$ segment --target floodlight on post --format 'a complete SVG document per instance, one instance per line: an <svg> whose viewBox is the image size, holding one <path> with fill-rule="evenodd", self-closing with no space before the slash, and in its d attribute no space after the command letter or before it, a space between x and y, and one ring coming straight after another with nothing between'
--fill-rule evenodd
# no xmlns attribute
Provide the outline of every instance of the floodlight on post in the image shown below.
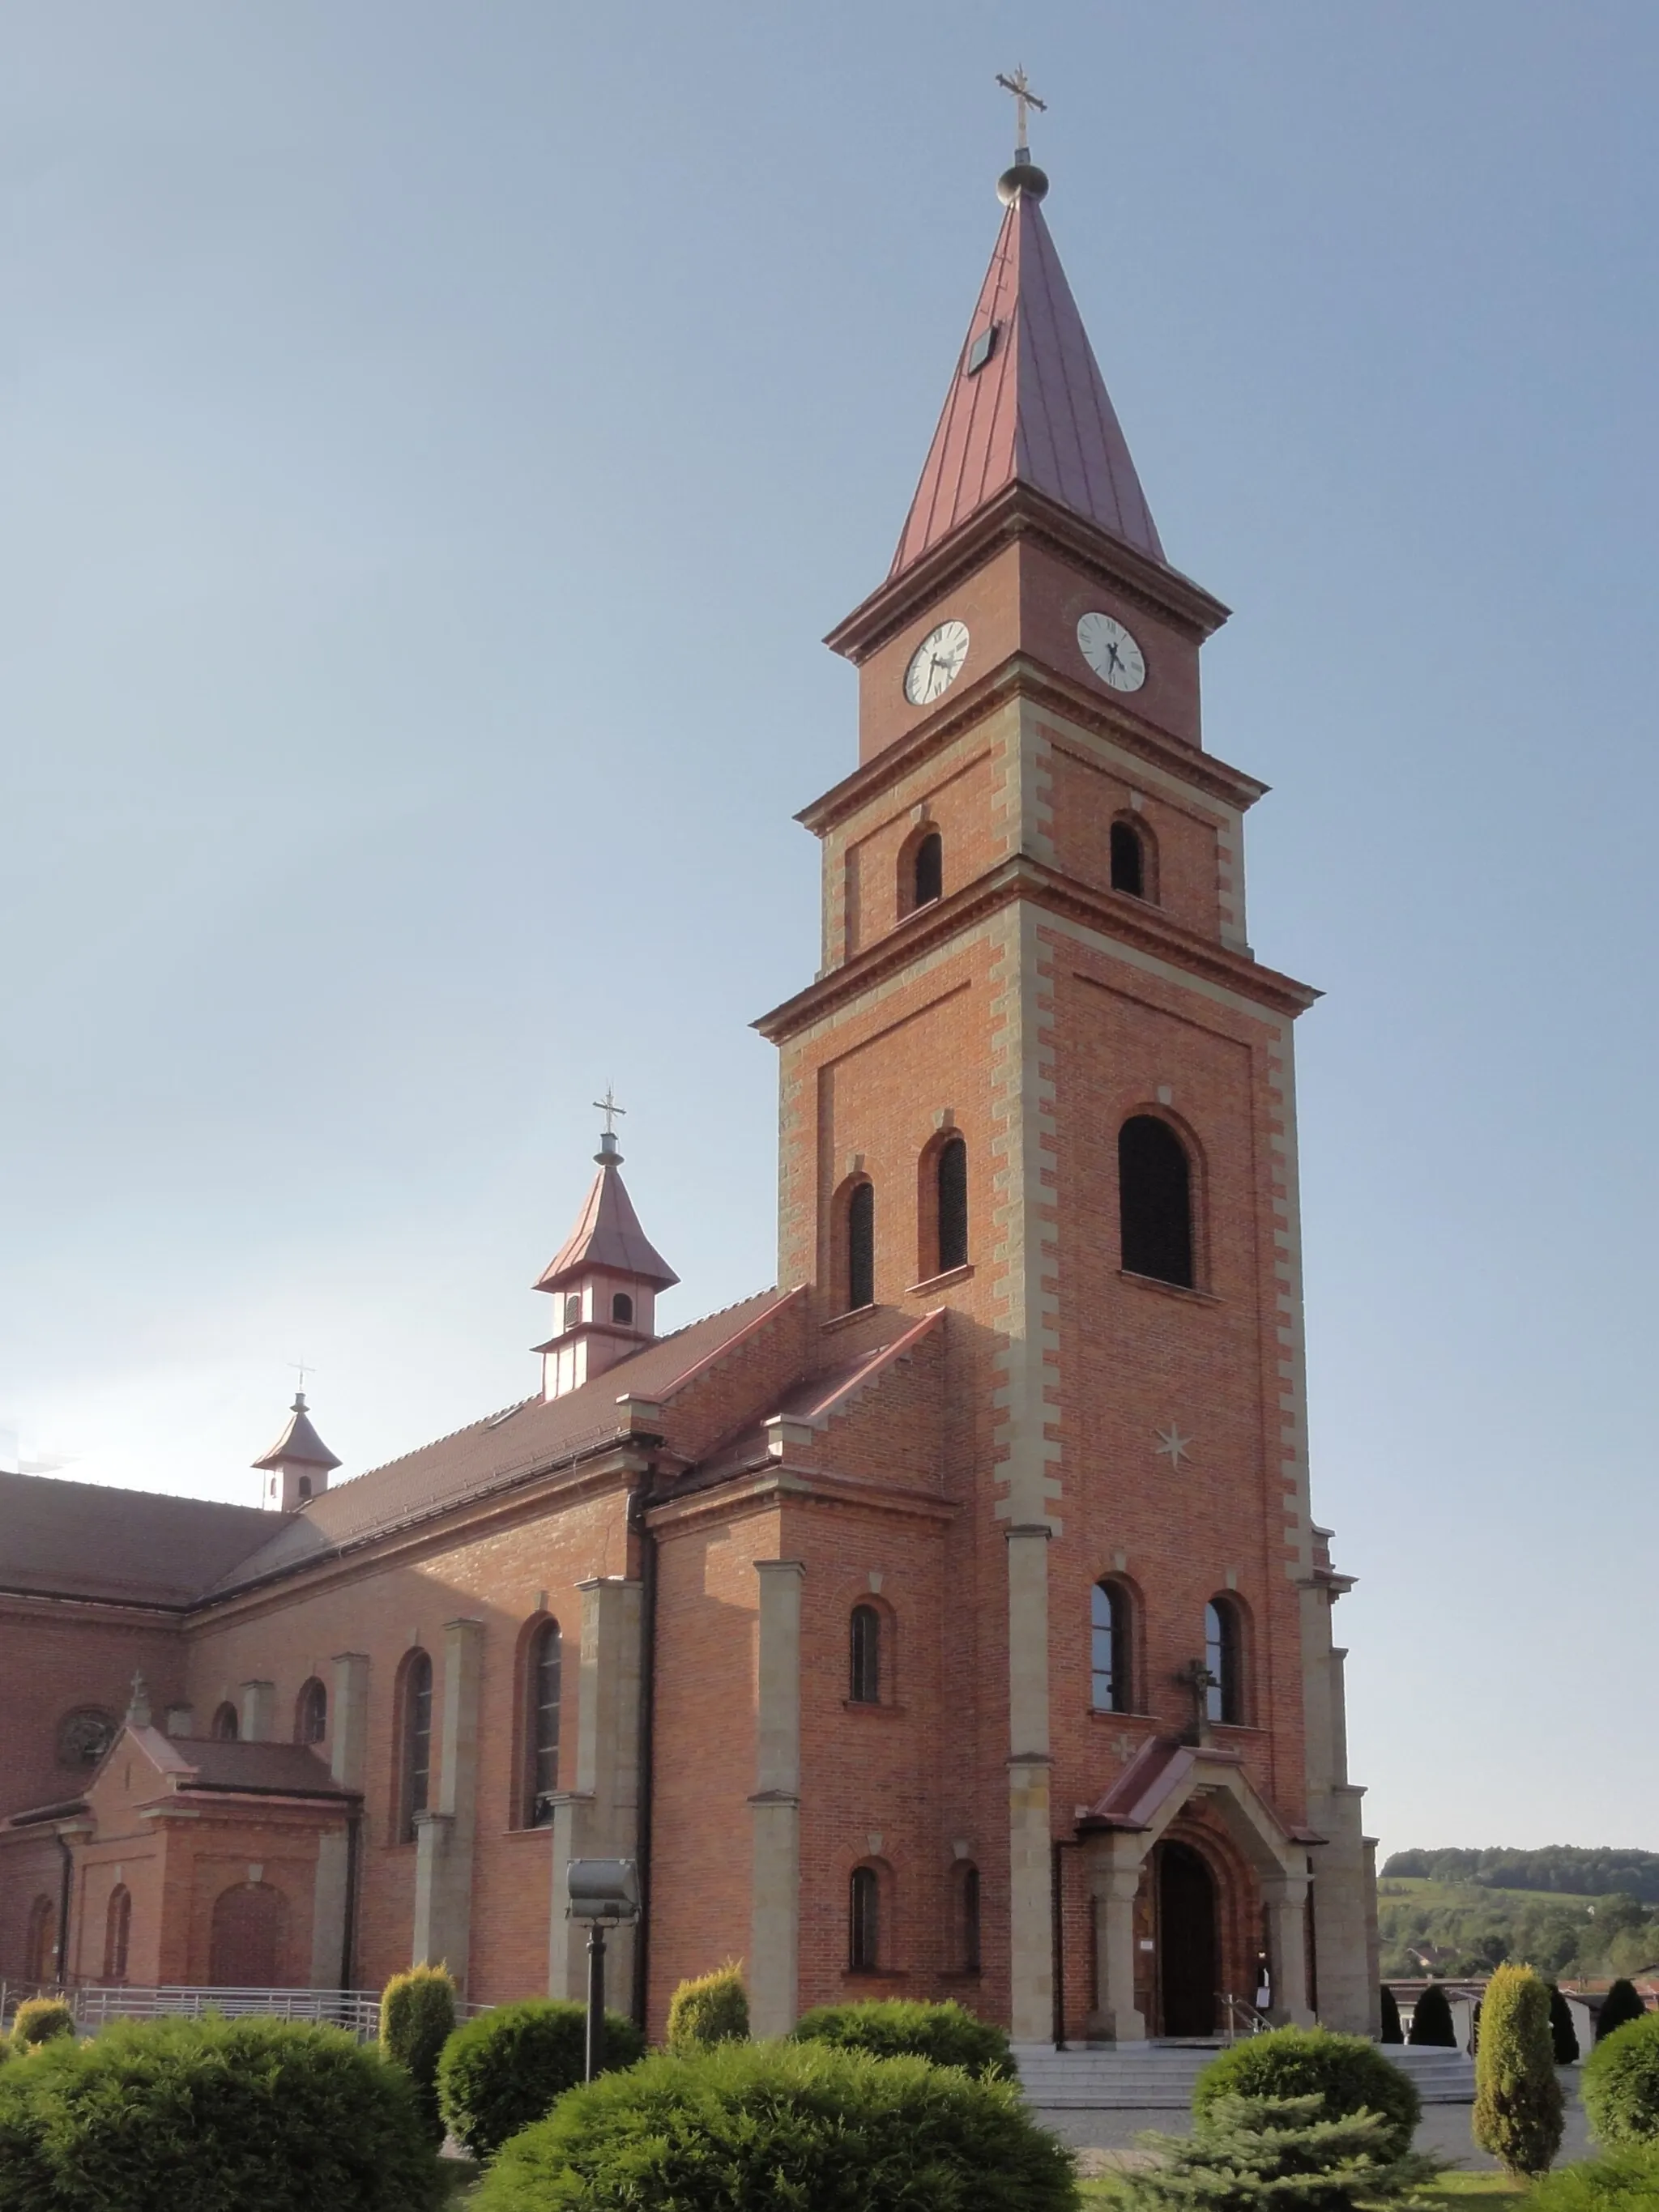
<svg viewBox="0 0 1659 2212"><path fill-rule="evenodd" d="M584 2079L592 2082L603 2069L605 2055L605 1935L606 1928L633 1923L639 1918L640 1899L636 1863L630 1859L574 1859L568 1863L567 1917L588 1923L587 2011Z"/></svg>

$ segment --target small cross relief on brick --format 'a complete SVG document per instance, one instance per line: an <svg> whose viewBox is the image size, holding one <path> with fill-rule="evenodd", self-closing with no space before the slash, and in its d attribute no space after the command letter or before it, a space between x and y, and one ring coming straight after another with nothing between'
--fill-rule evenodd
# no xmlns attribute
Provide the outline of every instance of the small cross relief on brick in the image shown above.
<svg viewBox="0 0 1659 2212"><path fill-rule="evenodd" d="M1167 1427L1154 1431L1158 1439L1154 1455L1168 1457L1173 1471L1179 1471L1184 1462L1191 1460L1190 1448L1195 1438L1180 1432L1176 1421L1172 1416Z"/></svg>

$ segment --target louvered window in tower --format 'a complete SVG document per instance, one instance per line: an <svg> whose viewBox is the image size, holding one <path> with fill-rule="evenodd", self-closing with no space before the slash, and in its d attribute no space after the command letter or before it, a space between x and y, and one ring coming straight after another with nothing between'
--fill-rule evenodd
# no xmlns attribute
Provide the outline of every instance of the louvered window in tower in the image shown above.
<svg viewBox="0 0 1659 2212"><path fill-rule="evenodd" d="M553 1818L551 1795L558 1790L562 1662L562 1632L556 1620L549 1620L537 1633L532 1649L528 1680L530 1719L529 1770L530 1789L529 1818L532 1825L548 1825Z"/></svg>
<svg viewBox="0 0 1659 2212"><path fill-rule="evenodd" d="M874 1303L875 1206L873 1187L868 1182L858 1183L850 1194L846 1211L847 1273L847 1307L849 1311Z"/></svg>
<svg viewBox="0 0 1659 2212"><path fill-rule="evenodd" d="M968 1157L965 1139L953 1135L939 1148L935 1165L938 1243L937 1267L940 1273L967 1265L969 1252L968 1181Z"/></svg>

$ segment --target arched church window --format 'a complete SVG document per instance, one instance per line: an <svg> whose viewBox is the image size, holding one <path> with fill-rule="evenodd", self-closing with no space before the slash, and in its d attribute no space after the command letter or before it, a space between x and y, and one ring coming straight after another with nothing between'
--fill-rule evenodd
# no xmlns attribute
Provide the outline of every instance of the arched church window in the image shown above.
<svg viewBox="0 0 1659 2212"><path fill-rule="evenodd" d="M854 1607L850 1617L850 1665L849 1698L854 1703L879 1704L881 1694L881 1614L876 1607L866 1603Z"/></svg>
<svg viewBox="0 0 1659 2212"><path fill-rule="evenodd" d="M558 1790L562 1659L562 1632L558 1621L550 1619L536 1632L529 1650L526 1679L528 1721L526 1768L528 1784L526 1817L530 1826L550 1824L554 1810L548 1798Z"/></svg>
<svg viewBox="0 0 1659 2212"><path fill-rule="evenodd" d="M880 1885L875 1869L866 1866L855 1867L850 1877L848 1964L852 1971L876 1971L880 1966Z"/></svg>
<svg viewBox="0 0 1659 2212"><path fill-rule="evenodd" d="M433 1692L433 1670L429 1654L416 1648L404 1662L401 1687L400 1778L398 1840L406 1842L416 1840L415 1816L428 1807L430 1782Z"/></svg>
<svg viewBox="0 0 1659 2212"><path fill-rule="evenodd" d="M1141 833L1134 824L1124 819L1113 822L1109 833L1109 864L1111 889L1140 897L1147 896L1146 855Z"/></svg>
<svg viewBox="0 0 1659 2212"><path fill-rule="evenodd" d="M1190 1164L1183 1143L1167 1122L1149 1114L1127 1119L1118 1134L1121 1265L1125 1271L1184 1287L1194 1286L1194 1249Z"/></svg>
<svg viewBox="0 0 1659 2212"><path fill-rule="evenodd" d="M104 1953L102 1971L104 1981L120 1984L127 1979L131 1925L131 1898L125 1884L118 1884L112 1893L106 1908Z"/></svg>
<svg viewBox="0 0 1659 2212"><path fill-rule="evenodd" d="M630 1327L634 1321L634 1303L630 1295L619 1291L613 1294L611 1301L611 1319L613 1323Z"/></svg>
<svg viewBox="0 0 1659 2212"><path fill-rule="evenodd" d="M874 1303L875 1205L873 1186L866 1180L854 1186L848 1200L845 1220L848 1310L854 1310Z"/></svg>
<svg viewBox="0 0 1659 2212"><path fill-rule="evenodd" d="M968 1151L964 1139L954 1134L939 1146L935 1160L935 1184L937 1218L937 1272L942 1273L967 1265L969 1252Z"/></svg>
<svg viewBox="0 0 1659 2212"><path fill-rule="evenodd" d="M936 902L942 896L943 881L942 838L937 830L930 830L921 838L914 851L911 906L917 908Z"/></svg>
<svg viewBox="0 0 1659 2212"><path fill-rule="evenodd" d="M1132 1622L1129 1594L1121 1583L1105 1577L1092 1587L1091 1626L1091 1704L1095 1711L1122 1712L1132 1711Z"/></svg>
<svg viewBox="0 0 1659 2212"><path fill-rule="evenodd" d="M312 1479L307 1475L302 1474L297 1480L297 1492L299 1498L302 1501L309 1500L313 1494Z"/></svg>
<svg viewBox="0 0 1659 2212"><path fill-rule="evenodd" d="M210 1723L210 1734L212 1740L222 1741L236 1741L240 1734L239 1717L234 1704L226 1700L216 1708Z"/></svg>
<svg viewBox="0 0 1659 2212"><path fill-rule="evenodd" d="M296 1701L295 1740L301 1744L318 1745L325 1741L327 1728L327 1692L323 1682L314 1676L308 1679L301 1687Z"/></svg>
<svg viewBox="0 0 1659 2212"><path fill-rule="evenodd" d="M1237 1607L1227 1597L1217 1596L1207 1604L1205 1610L1206 1667L1210 1680L1206 1691L1206 1713L1211 1722L1225 1725L1241 1724L1243 1718L1241 1622Z"/></svg>
<svg viewBox="0 0 1659 2212"><path fill-rule="evenodd" d="M566 1296L563 1305L563 1328L568 1331L579 1326L582 1317L580 1293L570 1293Z"/></svg>

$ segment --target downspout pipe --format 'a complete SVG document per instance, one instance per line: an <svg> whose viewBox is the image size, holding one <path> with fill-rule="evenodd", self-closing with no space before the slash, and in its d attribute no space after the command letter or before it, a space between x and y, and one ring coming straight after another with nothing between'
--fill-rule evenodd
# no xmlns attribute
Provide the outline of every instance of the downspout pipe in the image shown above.
<svg viewBox="0 0 1659 2212"><path fill-rule="evenodd" d="M352 1981L357 1913L362 1808L360 1802L349 1815L347 1829L347 1864L340 1978L341 1990L349 1990L354 1985Z"/></svg>
<svg viewBox="0 0 1659 2212"><path fill-rule="evenodd" d="M1066 2007L1064 1927L1063 1921L1063 1852L1081 1848L1084 1838L1056 1838L1051 1839L1051 1913L1052 1984L1054 1994L1053 2033L1055 2050L1066 2049L1065 2033Z"/></svg>
<svg viewBox="0 0 1659 2212"><path fill-rule="evenodd" d="M646 2033L648 1999L654 1756L654 1699L658 1578L658 1541L646 1518L653 1497L653 1466L629 1499L629 1519L640 1547L641 1592L641 1651L637 1828L635 1847L640 1908L634 1930L633 1972L630 2011L635 2024Z"/></svg>
<svg viewBox="0 0 1659 2212"><path fill-rule="evenodd" d="M74 1859L71 1847L60 1828L55 1836L62 1857L59 1908L58 1917L58 1981L66 1988L70 1985L70 1920L73 1891Z"/></svg>

